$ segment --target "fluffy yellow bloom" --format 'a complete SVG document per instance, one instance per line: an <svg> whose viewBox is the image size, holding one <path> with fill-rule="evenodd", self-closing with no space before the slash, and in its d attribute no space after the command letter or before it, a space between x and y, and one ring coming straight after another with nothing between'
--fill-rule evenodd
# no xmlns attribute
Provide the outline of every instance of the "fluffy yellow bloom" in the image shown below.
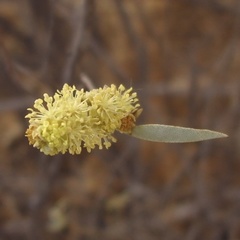
<svg viewBox="0 0 240 240"><path fill-rule="evenodd" d="M97 145L101 150L104 146L107 148L111 146L111 142L116 142L116 139L111 135L117 130L123 133L130 133L135 125L136 118L141 111L136 92L132 92L132 88L126 90L122 84L118 88L114 85L88 91L80 90L65 84L62 90L55 93L53 97L46 94L43 95L44 99L36 99L33 109L29 108L30 113L25 116L29 119L29 127L26 132L30 144L39 149L47 155L53 155L68 152L72 154L80 154L83 146L90 152Z"/></svg>

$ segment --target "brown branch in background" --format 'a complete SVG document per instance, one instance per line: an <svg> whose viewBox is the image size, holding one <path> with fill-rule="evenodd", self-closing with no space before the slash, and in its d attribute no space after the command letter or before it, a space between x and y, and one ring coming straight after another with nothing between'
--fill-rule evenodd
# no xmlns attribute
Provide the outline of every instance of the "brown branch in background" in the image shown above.
<svg viewBox="0 0 240 240"><path fill-rule="evenodd" d="M74 65L77 60L77 55L78 57L80 47L83 42L83 38L85 29L87 10L88 12L88 7L87 0L82 0L78 3L76 3L76 7L73 14L71 21L72 31L73 34L71 43L69 44L68 53L62 75L62 83L66 83L70 82L73 69Z"/></svg>
<svg viewBox="0 0 240 240"><path fill-rule="evenodd" d="M25 109L32 105L35 99L32 97L18 97L14 98L10 98L9 100L1 100L0 103L0 112L11 111L16 111Z"/></svg>
<svg viewBox="0 0 240 240"><path fill-rule="evenodd" d="M40 60L40 64L42 64L40 67L41 74L43 75L43 80L44 78L47 70L48 60L50 52L50 46L52 35L53 28L54 24L54 1L52 0L45 0L41 1L29 0L29 4L31 8L32 12L32 23L35 28L36 28L34 41L37 46L35 54L38 55L38 60Z"/></svg>
<svg viewBox="0 0 240 240"><path fill-rule="evenodd" d="M32 40L32 38L25 33L21 31L18 29L13 25L5 18L0 16L0 27L2 32L3 31L5 32L17 39L21 43L24 48L30 52L34 51L36 48L36 46ZM1 32L0 33L0 40L1 38ZM1 46L2 48L2 43ZM0 41L1 43L1 39Z"/></svg>
<svg viewBox="0 0 240 240"><path fill-rule="evenodd" d="M92 89L96 88L96 87L93 82L86 74L82 73L80 74L80 78L83 83L87 88L88 90L92 90Z"/></svg>
<svg viewBox="0 0 240 240"><path fill-rule="evenodd" d="M60 169L64 160L63 156L59 155L52 159L42 154L39 160L39 174L37 178L36 187L36 191L29 203L31 211L30 225L30 229L28 239L31 240L38 240L44 239L44 229L46 225L43 214L44 214L43 209L50 196L53 187L55 182L58 178Z"/></svg>
<svg viewBox="0 0 240 240"><path fill-rule="evenodd" d="M143 83L147 81L149 73L148 59L147 52L147 48L145 44L141 41L140 37L136 32L133 26L132 25L131 20L128 14L122 1L114 0L115 6L116 4L117 10L119 15L125 31L129 38L136 52L136 59L138 67L138 78L141 83Z"/></svg>
<svg viewBox="0 0 240 240"><path fill-rule="evenodd" d="M109 69L119 80L124 82L127 83L129 82L129 79L126 73L121 69L119 67L115 60L109 54L96 40L89 37L88 42L90 50L102 61L106 64Z"/></svg>
<svg viewBox="0 0 240 240"><path fill-rule="evenodd" d="M40 76L42 81L48 82L49 79L47 75L48 73L49 61L50 63L51 47L52 45L54 40L53 37L53 32L55 24L54 7L54 0L48 0L48 21L45 32L46 32L45 37L42 55L40 70Z"/></svg>
<svg viewBox="0 0 240 240"><path fill-rule="evenodd" d="M195 57L195 47L193 47L192 52L189 57L190 73L189 85L188 96L188 111L189 111L188 115L188 119L187 119L189 128L190 127L196 127L199 123L198 119L197 121L198 116L199 108L200 110L199 105L201 105L201 99L199 99L199 95L200 91L199 86L199 82L200 68L196 62ZM195 125L192 124L195 123ZM195 122L194 120L195 118Z"/></svg>

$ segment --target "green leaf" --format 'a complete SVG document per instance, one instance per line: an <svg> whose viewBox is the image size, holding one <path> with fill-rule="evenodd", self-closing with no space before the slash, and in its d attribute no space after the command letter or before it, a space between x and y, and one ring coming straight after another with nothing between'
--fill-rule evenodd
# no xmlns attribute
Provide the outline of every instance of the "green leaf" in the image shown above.
<svg viewBox="0 0 240 240"><path fill-rule="evenodd" d="M227 135L222 133L204 129L198 129L188 128L176 126L165 125L155 124L148 124L144 125L139 125L133 128L132 134L131 135L137 138L150 141L158 142L175 143L179 143L194 142L207 140L219 138L227 137Z"/></svg>

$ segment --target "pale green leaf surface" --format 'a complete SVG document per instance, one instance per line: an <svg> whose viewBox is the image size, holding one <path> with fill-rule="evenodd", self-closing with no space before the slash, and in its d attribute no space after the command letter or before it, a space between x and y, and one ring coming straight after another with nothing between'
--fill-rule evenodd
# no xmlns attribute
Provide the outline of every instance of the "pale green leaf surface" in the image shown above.
<svg viewBox="0 0 240 240"><path fill-rule="evenodd" d="M165 125L155 124L148 124L144 125L139 125L133 128L132 134L131 135L137 138L150 141L158 142L175 143L179 143L194 142L207 140L219 138L227 137L227 135L219 132L203 129L198 129L188 128L176 126Z"/></svg>

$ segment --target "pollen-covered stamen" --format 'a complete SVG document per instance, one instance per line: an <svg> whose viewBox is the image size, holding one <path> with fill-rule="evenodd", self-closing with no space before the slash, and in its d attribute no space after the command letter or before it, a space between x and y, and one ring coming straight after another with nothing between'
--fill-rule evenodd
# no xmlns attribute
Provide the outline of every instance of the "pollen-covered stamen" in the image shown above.
<svg viewBox="0 0 240 240"><path fill-rule="evenodd" d="M80 90L65 84L62 90L55 93L53 97L45 93L43 99L36 99L33 109L27 109L31 112L25 117L29 119L29 127L26 132L30 144L39 149L46 154L51 155L68 152L72 154L79 154L84 146L89 152L97 146L101 149L110 147L112 142L116 142L116 139L111 135L117 130L126 133L130 133L135 124L136 118L140 110L136 93L132 93L132 89L125 90L125 86L121 85L117 88L113 83L110 87L105 86L101 88L86 92L82 89Z"/></svg>

